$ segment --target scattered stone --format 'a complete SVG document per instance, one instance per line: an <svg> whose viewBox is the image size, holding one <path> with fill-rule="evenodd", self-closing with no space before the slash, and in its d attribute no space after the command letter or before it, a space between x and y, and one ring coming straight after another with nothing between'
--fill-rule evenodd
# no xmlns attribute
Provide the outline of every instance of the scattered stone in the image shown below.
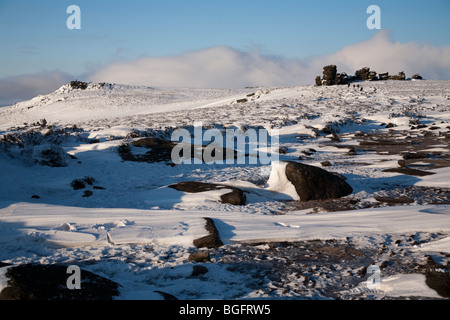
<svg viewBox="0 0 450 320"><path fill-rule="evenodd" d="M359 207L357 205L359 201L354 199L341 198L339 199L316 200L302 201L291 201L286 204L286 211L296 211L301 210L312 209L308 214L313 214L321 212L334 212L355 210Z"/></svg>
<svg viewBox="0 0 450 320"><path fill-rule="evenodd" d="M383 170L383 172L390 172L399 173L407 175L416 176L424 176L432 175L436 174L433 172L429 172L416 169L408 168L404 167L406 168L401 167L403 168L392 168Z"/></svg>
<svg viewBox="0 0 450 320"><path fill-rule="evenodd" d="M358 257L364 257L365 255L363 251L354 248L349 246L339 245L327 245L320 247L317 252L320 254L325 255L331 257L335 259L347 261L345 260L352 260Z"/></svg>
<svg viewBox="0 0 450 320"><path fill-rule="evenodd" d="M92 196L93 194L93 192L89 190L85 190L87 191L84 191L84 193L82 197L87 197L85 198Z"/></svg>
<svg viewBox="0 0 450 320"><path fill-rule="evenodd" d="M413 202L415 201L407 197L375 197L375 201L376 200L380 202L387 203L392 206L399 205L415 203Z"/></svg>
<svg viewBox="0 0 450 320"><path fill-rule="evenodd" d="M347 153L349 155L356 155L356 151L355 147L349 147L349 149Z"/></svg>
<svg viewBox="0 0 450 320"><path fill-rule="evenodd" d="M281 146L283 147L279 147L278 153L281 154L286 154L290 151L289 150L287 147Z"/></svg>
<svg viewBox="0 0 450 320"><path fill-rule="evenodd" d="M74 190L78 190L86 188L86 185L88 185L92 186L96 181L94 178L86 176L87 177L85 177L81 179L76 179L71 182L71 185Z"/></svg>
<svg viewBox="0 0 450 320"><path fill-rule="evenodd" d="M188 260L189 261L202 262L206 262L210 261L210 255L209 251L198 251L200 252L193 253L189 255Z"/></svg>
<svg viewBox="0 0 450 320"><path fill-rule="evenodd" d="M78 190L82 189L86 187L84 183L81 180L77 179L71 182L71 187L72 185L73 190Z"/></svg>
<svg viewBox="0 0 450 320"><path fill-rule="evenodd" d="M404 160L422 159L428 158L429 156L429 154L421 152L410 152L408 153L403 153L402 155Z"/></svg>
<svg viewBox="0 0 450 320"><path fill-rule="evenodd" d="M209 271L205 266L199 265L194 265L193 267L192 276L194 277L208 273Z"/></svg>
<svg viewBox="0 0 450 320"><path fill-rule="evenodd" d="M330 161L325 161L321 162L321 165L325 167L327 167L331 166L331 165Z"/></svg>

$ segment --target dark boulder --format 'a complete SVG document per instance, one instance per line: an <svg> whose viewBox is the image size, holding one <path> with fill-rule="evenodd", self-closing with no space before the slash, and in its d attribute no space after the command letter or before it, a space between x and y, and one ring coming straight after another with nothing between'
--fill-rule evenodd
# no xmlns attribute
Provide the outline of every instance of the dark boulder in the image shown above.
<svg viewBox="0 0 450 320"><path fill-rule="evenodd" d="M189 255L188 260L189 261L202 262L206 262L210 261L210 255L209 251L199 251L201 252L196 252Z"/></svg>
<svg viewBox="0 0 450 320"><path fill-rule="evenodd" d="M190 181L186 182L180 182L176 184L168 186L179 191L190 193L198 193L215 190L228 189L231 191L221 196L221 202L234 205L246 205L246 194L241 189L234 187L209 183Z"/></svg>
<svg viewBox="0 0 450 320"><path fill-rule="evenodd" d="M322 81L320 76L318 76L315 78L315 82L316 86L322 86Z"/></svg>
<svg viewBox="0 0 450 320"><path fill-rule="evenodd" d="M193 266L192 275L190 276L195 277L208 273L209 271L205 266L199 265L195 265Z"/></svg>
<svg viewBox="0 0 450 320"><path fill-rule="evenodd" d="M83 189L86 187L86 184L92 186L96 181L94 178L87 176L81 179L76 179L71 182L71 185L74 190L78 190Z"/></svg>
<svg viewBox="0 0 450 320"><path fill-rule="evenodd" d="M323 84L327 86L334 85L337 74L337 66L335 65L328 65L323 68Z"/></svg>
<svg viewBox="0 0 450 320"><path fill-rule="evenodd" d="M422 80L424 78L418 74L416 74L412 76L412 79L418 80Z"/></svg>
<svg viewBox="0 0 450 320"><path fill-rule="evenodd" d="M342 177L317 167L294 162L289 162L286 167L286 177L294 186L299 196L301 201L317 200L336 199L346 196L352 193L353 189Z"/></svg>
<svg viewBox="0 0 450 320"><path fill-rule="evenodd" d="M80 277L81 289L70 290L67 286L67 282L71 274L67 272L68 266L59 265L22 264L17 266L9 267L5 274L7 279L7 287L0 292L0 300L110 300L119 295L119 284L115 282L90 272L81 269Z"/></svg>
<svg viewBox="0 0 450 320"><path fill-rule="evenodd" d="M436 291L439 295L445 298L450 298L450 274L449 272L427 271L425 275L426 275L426 284L431 288Z"/></svg>
<svg viewBox="0 0 450 320"><path fill-rule="evenodd" d="M356 80L364 80L362 81L368 80L370 71L370 69L369 67L365 67L361 69L356 71L355 76Z"/></svg>
<svg viewBox="0 0 450 320"><path fill-rule="evenodd" d="M207 230L209 234L208 235L194 240L193 243L197 248L218 248L224 245L220 237L219 231L215 225L214 221L210 218L204 218L206 221L205 229Z"/></svg>

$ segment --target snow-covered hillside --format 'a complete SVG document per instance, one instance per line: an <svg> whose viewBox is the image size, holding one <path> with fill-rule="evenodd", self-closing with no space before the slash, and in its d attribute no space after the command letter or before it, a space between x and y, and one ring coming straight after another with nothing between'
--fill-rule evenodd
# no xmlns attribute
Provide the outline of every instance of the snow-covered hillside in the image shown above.
<svg viewBox="0 0 450 320"><path fill-rule="evenodd" d="M427 298L449 298L429 286L431 273L439 272L448 276L450 257L450 81L379 81L357 83L353 86L225 89L156 88L90 83L85 89L77 89L68 84L50 94L0 109L0 263L74 264L122 284L119 299L163 299L156 291L166 292L180 299L313 298L373 299L406 297ZM354 190L350 195L336 199L301 201L279 162L271 164L229 163L173 164L154 142L169 141L174 130L182 128L192 133L200 122L203 130L215 129L223 133L228 129L244 131L260 127L278 133L279 143L275 152L280 162L296 162L322 168L343 178ZM197 250L192 241L207 235L204 217L214 220L224 246L208 250L210 258L205 262L193 262L187 258ZM176 190L169 186L185 181L219 184L226 187L193 193ZM366 269L372 265L381 266L381 286L375 289L366 287ZM234 205L220 200L233 187L245 192L246 205ZM202 275L191 275L195 265L207 267ZM0 292L6 281L0 280Z"/></svg>

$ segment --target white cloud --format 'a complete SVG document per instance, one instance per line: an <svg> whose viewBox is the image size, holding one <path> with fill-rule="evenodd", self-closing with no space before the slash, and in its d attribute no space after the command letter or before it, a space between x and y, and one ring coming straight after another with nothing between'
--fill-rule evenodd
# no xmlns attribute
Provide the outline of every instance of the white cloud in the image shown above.
<svg viewBox="0 0 450 320"><path fill-rule="evenodd" d="M93 81L100 81L131 84L139 84L155 86L184 87L239 87L253 85L290 85L303 71L297 61L273 57L265 57L256 52L242 52L226 47L214 47L203 50L170 57L146 57L131 61L112 64L93 74L89 79Z"/></svg>
<svg viewBox="0 0 450 320"><path fill-rule="evenodd" d="M418 73L428 79L443 80L450 80L450 45L440 48L426 45L422 45L414 42L407 43L393 42L391 38L391 34L389 30L382 30L375 35L372 39L363 42L348 46L339 51L317 59L325 64L337 64L339 70L346 71L351 73L363 67L368 67L378 72L389 72L394 75L403 70L408 77Z"/></svg>
<svg viewBox="0 0 450 320"><path fill-rule="evenodd" d="M18 102L30 99L40 94L46 94L54 91L64 84L69 82L72 78L70 76L59 71L53 71L51 72L44 72L36 74L13 76L0 79L0 106L11 105Z"/></svg>
<svg viewBox="0 0 450 320"><path fill-rule="evenodd" d="M159 87L194 87L217 88L236 88L248 86L287 86L307 84L313 84L315 76L322 75L322 67L331 63L338 66L338 71L353 74L356 70L366 66L380 73L384 71L394 75L403 70L408 78L417 72L427 79L450 80L450 46L434 47L413 42L407 43L393 42L389 30L382 30L369 40L347 46L334 53L301 60L291 59L275 56L264 55L257 51L242 52L228 47L214 47L194 52L164 57L145 57L130 61L113 63L87 76L87 81L119 83L134 85L145 85ZM0 105L10 105L16 102L32 98L37 95L51 92L73 79L68 75L59 71L30 74L0 79Z"/></svg>
<svg viewBox="0 0 450 320"><path fill-rule="evenodd" d="M263 55L258 52L243 52L227 47L214 47L199 51L184 54L165 57L146 57L131 61L110 64L89 77L89 80L161 87L227 87L231 88L262 85L277 86L305 84L312 84L316 75L321 75L323 66L335 63L338 67L338 71L353 74L356 70L366 66L378 72L389 72L394 75L403 70L408 77L418 72L427 79L450 79L450 46L440 48L418 44L413 42L409 43L392 42L389 30L384 30L377 33L372 39L345 47L341 50L331 54L303 60L287 59L280 57Z"/></svg>

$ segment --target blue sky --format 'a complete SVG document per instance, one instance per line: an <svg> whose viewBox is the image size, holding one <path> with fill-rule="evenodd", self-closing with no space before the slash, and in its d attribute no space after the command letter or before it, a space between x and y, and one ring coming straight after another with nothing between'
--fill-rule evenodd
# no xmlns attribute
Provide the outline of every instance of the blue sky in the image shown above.
<svg viewBox="0 0 450 320"><path fill-rule="evenodd" d="M132 60L144 57L161 57L185 53L217 46L223 46L246 52L257 51L263 54L295 59L301 59L333 53L347 46L371 39L377 31L367 29L366 22L369 16L366 12L368 6L374 4L381 8L382 18L382 29L390 29L392 40L404 43L412 42L435 47L450 46L450 0L409 1L361 0L331 1L267 0L151 0L147 1L83 0L42 0L38 1L12 0L0 0L0 78L45 72L58 71L77 77L82 77L115 62ZM67 7L74 4L81 8L81 30L70 30L66 28Z"/></svg>
<svg viewBox="0 0 450 320"><path fill-rule="evenodd" d="M382 9L382 28L393 30L393 40L405 42L413 41L440 46L450 44L450 0L408 1L351 0L347 1L250 0L190 0L110 1L99 0L95 1L73 0L69 1L53 0L32 1L14 0L8 1L0 0L0 18L2 50L0 54L1 66L0 77L56 69L75 74L81 74L115 60L136 58L140 56L161 56L206 48L213 46L228 46L242 50L258 49L266 53L293 58L301 58L333 52L347 45L373 37L374 31L366 28L366 21L369 16L365 11L370 4L377 4ZM66 8L71 4L77 4L81 9L82 30L67 30L66 25L67 15Z"/></svg>

